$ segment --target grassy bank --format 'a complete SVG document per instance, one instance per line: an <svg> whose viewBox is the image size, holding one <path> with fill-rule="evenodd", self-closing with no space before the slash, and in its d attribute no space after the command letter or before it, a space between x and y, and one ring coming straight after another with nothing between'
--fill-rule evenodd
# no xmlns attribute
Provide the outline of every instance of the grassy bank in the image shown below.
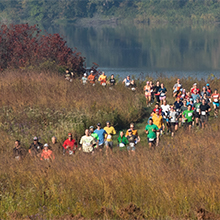
<svg viewBox="0 0 220 220"><path fill-rule="evenodd" d="M88 126L95 125L99 120L102 124L109 119L118 129L127 128L130 122L145 120L143 116L145 109L145 100L142 89L145 82L137 82L139 87L135 93L127 89L120 83L112 90L98 86L83 86L77 79L70 83L65 81L63 77L50 73L30 73L8 72L0 77L0 132L1 136L0 145L0 162L1 166L0 175L0 219L84 219L110 219L197 219L198 215L197 210L203 208L209 211L214 220L220 212L220 174L218 166L220 162L219 125L219 119L211 122L205 131L200 130L191 134L185 133L181 129L173 139L169 137L162 138L160 145L155 151L149 151L144 130L144 124L138 127L142 140L137 149L135 157L129 157L126 152L117 151L109 158L96 155L92 157L77 152L74 157L65 157L57 154L54 163L46 163L27 156L24 161L17 162L12 159L11 154L15 139L20 139L22 144L27 148L30 144L34 135L41 136L41 143L48 142L53 135L57 136L60 143L65 139L68 132L74 132L74 137L78 140ZM162 75L157 79L163 82L168 90L168 102L172 103L171 90L177 78L167 78ZM196 80L200 87L206 83L204 80L198 80L191 78L184 78L180 80L187 91ZM210 75L209 82L212 88L219 88L219 79ZM146 79L152 79L148 75Z"/></svg>

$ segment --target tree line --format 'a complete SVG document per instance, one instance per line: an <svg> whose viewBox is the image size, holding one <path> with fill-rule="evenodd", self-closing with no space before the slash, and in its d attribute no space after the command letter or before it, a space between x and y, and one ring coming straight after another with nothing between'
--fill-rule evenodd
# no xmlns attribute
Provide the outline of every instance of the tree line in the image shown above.
<svg viewBox="0 0 220 220"><path fill-rule="evenodd" d="M55 0L57 1L49 0L8 0L0 2L0 20L3 22L8 21L19 22L23 21L44 22L48 21L49 22L62 19L73 21L79 18L90 18L96 15L117 17L122 18L132 18L139 22L149 22L149 20L155 21L178 22L188 20L193 22L199 20L212 22L220 20L220 0L140 0Z"/></svg>

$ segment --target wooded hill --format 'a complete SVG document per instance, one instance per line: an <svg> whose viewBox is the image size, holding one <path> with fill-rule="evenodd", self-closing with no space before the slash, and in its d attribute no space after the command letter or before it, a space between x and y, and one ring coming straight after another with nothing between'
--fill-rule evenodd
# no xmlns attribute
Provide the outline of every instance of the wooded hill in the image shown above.
<svg viewBox="0 0 220 220"><path fill-rule="evenodd" d="M220 0L142 0L55 0L14 0L0 1L0 21L5 23L16 22L27 22L31 23L42 22L55 22L60 20L67 21L74 21L80 18L91 18L97 15L102 18L110 18L112 17L122 19L131 19L137 22L147 23L152 22L158 22L163 23L167 22L171 23L192 22L216 22L220 20Z"/></svg>

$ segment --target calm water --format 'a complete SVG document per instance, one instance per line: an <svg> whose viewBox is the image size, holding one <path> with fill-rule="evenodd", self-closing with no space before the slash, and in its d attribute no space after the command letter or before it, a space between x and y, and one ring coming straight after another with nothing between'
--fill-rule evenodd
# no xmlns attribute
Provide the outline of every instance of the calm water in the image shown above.
<svg viewBox="0 0 220 220"><path fill-rule="evenodd" d="M76 27L72 25L64 26L51 27L46 30L50 33L58 33L65 37L70 47L76 47L86 58L87 67L92 66L93 62L99 64L99 68L104 71L109 75L112 73L119 74L121 78L129 74L137 76L141 74L153 76L162 73L169 76L173 75L183 77L194 76L200 78L205 78L212 73L220 77L220 26L202 27L192 28L194 27L157 27L159 28L128 26L104 27L95 28L93 27Z"/></svg>

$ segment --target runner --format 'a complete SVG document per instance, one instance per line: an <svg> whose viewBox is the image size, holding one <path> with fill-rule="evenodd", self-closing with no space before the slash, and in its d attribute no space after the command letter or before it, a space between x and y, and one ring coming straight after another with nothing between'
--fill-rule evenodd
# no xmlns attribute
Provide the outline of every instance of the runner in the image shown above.
<svg viewBox="0 0 220 220"><path fill-rule="evenodd" d="M161 82L157 81L155 86L154 89L154 94L156 98L156 100L159 104L160 100L159 98L160 94L159 92L158 92L160 88L161 88L160 83Z"/></svg>
<svg viewBox="0 0 220 220"><path fill-rule="evenodd" d="M47 143L45 144L44 145L44 149L42 151L40 160L51 161L55 159L55 157L53 151L49 149L49 145Z"/></svg>
<svg viewBox="0 0 220 220"><path fill-rule="evenodd" d="M34 142L30 145L29 150L30 155L32 156L36 156L40 157L41 152L43 148L43 146L39 141L38 143L38 139L39 138L35 137L33 139Z"/></svg>
<svg viewBox="0 0 220 220"><path fill-rule="evenodd" d="M153 125L153 120L151 119L149 119L149 123L145 128L145 132L147 135L148 142L149 146L150 149L154 148L156 141L157 136L156 133L159 133L159 129L154 123Z"/></svg>
<svg viewBox="0 0 220 220"><path fill-rule="evenodd" d="M162 113L164 124L168 125L167 126L167 133L169 133L169 127L170 129L169 122L169 117L170 109L170 105L166 103L168 102L165 100L167 99L163 100L163 105L161 105Z"/></svg>
<svg viewBox="0 0 220 220"><path fill-rule="evenodd" d="M81 137L80 142L81 146L82 144L82 149L83 153L88 154L93 154L94 152L93 144L94 145L96 143L94 139L90 134L89 129L86 129L85 131L85 135ZM81 150L81 147L78 149Z"/></svg>
<svg viewBox="0 0 220 220"><path fill-rule="evenodd" d="M200 94L202 98L204 98L204 94L206 94L209 99L211 96L211 95L207 90L205 86L203 86L202 91Z"/></svg>
<svg viewBox="0 0 220 220"><path fill-rule="evenodd" d="M191 131L193 119L194 119L194 112L195 111L191 110L191 106L190 103L187 107L187 110L184 111L182 115L185 122L185 124L188 128L189 131Z"/></svg>
<svg viewBox="0 0 220 220"><path fill-rule="evenodd" d="M179 117L179 126L180 128L182 124L183 125L185 122L185 121L182 116L182 113L189 108L187 108L187 102L185 98L183 101L183 105L181 107L181 111Z"/></svg>
<svg viewBox="0 0 220 220"><path fill-rule="evenodd" d="M75 153L76 148L77 150L77 145L76 141L72 138L72 133L68 133L68 139L65 140L63 144L64 151L64 155L65 153L69 155L74 155Z"/></svg>
<svg viewBox="0 0 220 220"><path fill-rule="evenodd" d="M194 107L194 115L195 121L197 128L199 126L200 118L200 107L201 103L199 98L197 98L196 103L194 105L195 109Z"/></svg>
<svg viewBox="0 0 220 220"><path fill-rule="evenodd" d="M95 143L93 147L94 147L94 151L95 149L98 150L99 142L99 138L98 134L94 132L94 127L92 126L89 127L90 134L94 139Z"/></svg>
<svg viewBox="0 0 220 220"><path fill-rule="evenodd" d="M153 112L156 113L157 108L159 110L159 114L162 114L162 107L161 109L159 105L161 104L157 103L155 105L155 109L154 107Z"/></svg>
<svg viewBox="0 0 220 220"><path fill-rule="evenodd" d="M104 127L104 131L105 130L107 134L106 143L105 141L106 149L106 155L108 155L108 150L109 152L109 149L112 154L113 146L112 136L116 134L115 128L112 126L111 125L111 124L108 120L106 123L106 127Z"/></svg>
<svg viewBox="0 0 220 220"><path fill-rule="evenodd" d="M197 88L197 83L194 83L193 85L193 89L192 87L190 92L191 92L192 99L193 97L193 102L196 102L196 100L199 96L200 92L199 88Z"/></svg>
<svg viewBox="0 0 220 220"><path fill-rule="evenodd" d="M122 84L123 82L128 89L130 86L131 80L129 75L123 80Z"/></svg>
<svg viewBox="0 0 220 220"><path fill-rule="evenodd" d="M140 138L138 135L138 133L136 129L134 129L134 123L130 123L130 127L126 132L125 137L127 137L129 133L129 132L127 131L132 130L132 134L138 136Z"/></svg>
<svg viewBox="0 0 220 220"><path fill-rule="evenodd" d="M87 74L85 72L81 80L83 85L87 84L87 79L88 81L87 77Z"/></svg>
<svg viewBox="0 0 220 220"><path fill-rule="evenodd" d="M51 144L50 142L49 146L51 149L52 150L56 153L56 152L59 153L63 153L63 148L61 143L57 142L57 139L54 135L51 139Z"/></svg>
<svg viewBox="0 0 220 220"><path fill-rule="evenodd" d="M175 93L175 89L176 91L178 87L179 89L183 87L182 86L180 83L180 78L179 80L178 78L176 83L173 87L173 93Z"/></svg>
<svg viewBox="0 0 220 220"><path fill-rule="evenodd" d="M180 98L176 98L178 99L174 102L174 108L175 110L178 114L178 116L181 112L181 108L183 105L182 100L181 102Z"/></svg>
<svg viewBox="0 0 220 220"><path fill-rule="evenodd" d="M170 120L170 126L171 134L172 138L174 135L174 131L175 133L178 129L178 119L179 113L176 112L173 106L170 107L170 112L169 116Z"/></svg>
<svg viewBox="0 0 220 220"><path fill-rule="evenodd" d="M103 73L99 76L98 80L100 83L100 85L105 86L106 86L107 80L107 75L106 77L105 72L101 72Z"/></svg>
<svg viewBox="0 0 220 220"><path fill-rule="evenodd" d="M13 156L16 160L20 160L24 159L24 156L25 158L27 152L26 149L20 146L20 142L21 141L17 140L15 142L15 147L13 149Z"/></svg>
<svg viewBox="0 0 220 220"><path fill-rule="evenodd" d="M160 101L160 104L162 104L163 100L166 99L167 89L165 88L163 83L161 83L161 87L158 91L158 93L160 93L159 97Z"/></svg>
<svg viewBox="0 0 220 220"><path fill-rule="evenodd" d="M211 110L210 106L205 102L205 99L202 99L202 104L200 106L200 113L199 111L200 115L200 119L202 124L202 128L204 128L208 120L208 117L209 113Z"/></svg>
<svg viewBox="0 0 220 220"><path fill-rule="evenodd" d="M219 107L219 102L220 96L217 89L215 89L214 92L211 97L212 97L213 100L214 114L215 117L218 117Z"/></svg>
<svg viewBox="0 0 220 220"><path fill-rule="evenodd" d="M152 119L154 123L159 129L161 133L162 135L164 128L163 123L163 119L162 115L159 114L159 111L158 108L152 117ZM159 138L160 134L158 131L157 133L157 139L156 146L158 146L159 142Z"/></svg>
<svg viewBox="0 0 220 220"><path fill-rule="evenodd" d="M94 87L95 83L95 77L93 69L92 71L91 69L90 74L87 79L89 83L93 85Z"/></svg>
<svg viewBox="0 0 220 220"><path fill-rule="evenodd" d="M108 84L109 83L110 84L110 88L114 86L115 84L116 86L116 81L114 77L114 74L112 74L110 79L109 80Z"/></svg>
<svg viewBox="0 0 220 220"><path fill-rule="evenodd" d="M127 145L129 144L128 139L124 136L124 132L122 131L120 131L119 134L119 136L117 140L118 140L118 144L119 148L120 151L125 150Z"/></svg>
<svg viewBox="0 0 220 220"><path fill-rule="evenodd" d="M206 87L207 91L211 94L212 94L212 91L209 84L207 82Z"/></svg>
<svg viewBox="0 0 220 220"><path fill-rule="evenodd" d="M99 140L98 148L100 152L101 152L104 147L104 144L106 140L105 135L106 137L107 133L104 129L101 128L101 123L97 123L97 129L93 132L97 134L98 134Z"/></svg>
<svg viewBox="0 0 220 220"><path fill-rule="evenodd" d="M139 140L138 136L132 134L132 130L130 129L129 128L128 133L127 139L129 143L127 147L127 149L130 156L131 154L134 155L135 153L135 146L139 141L140 143L140 138Z"/></svg>
<svg viewBox="0 0 220 220"><path fill-rule="evenodd" d="M145 96L146 100L146 101L147 106L151 101L151 89L149 81L147 81L145 86L144 87Z"/></svg>
<svg viewBox="0 0 220 220"><path fill-rule="evenodd" d="M131 91L136 91L136 86L137 88L135 81L133 80L135 79L131 80L130 87Z"/></svg>

